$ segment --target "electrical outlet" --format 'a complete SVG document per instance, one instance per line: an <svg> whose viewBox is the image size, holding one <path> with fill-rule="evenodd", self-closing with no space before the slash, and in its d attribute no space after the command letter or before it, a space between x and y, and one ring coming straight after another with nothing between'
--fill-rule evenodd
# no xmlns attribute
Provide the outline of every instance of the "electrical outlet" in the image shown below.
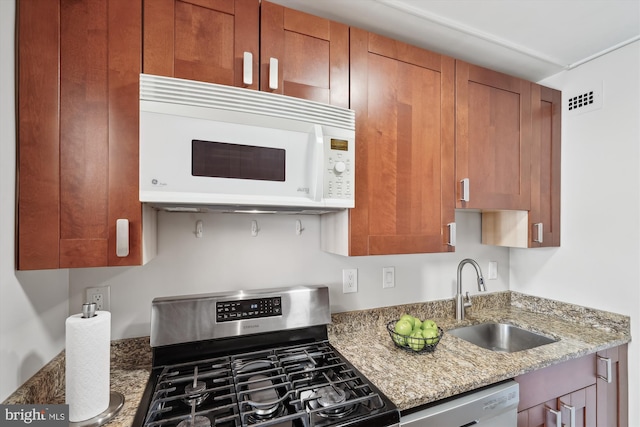
<svg viewBox="0 0 640 427"><path fill-rule="evenodd" d="M86 288L86 302L96 304L96 310L105 311L110 311L110 286L106 286L102 287Z"/></svg>
<svg viewBox="0 0 640 427"><path fill-rule="evenodd" d="M343 269L343 293L353 293L357 292L357 269Z"/></svg>

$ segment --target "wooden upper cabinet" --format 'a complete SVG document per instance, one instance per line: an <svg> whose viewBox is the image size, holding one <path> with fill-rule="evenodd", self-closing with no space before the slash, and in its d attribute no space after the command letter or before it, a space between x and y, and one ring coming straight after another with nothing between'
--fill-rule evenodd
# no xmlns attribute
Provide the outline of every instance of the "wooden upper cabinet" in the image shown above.
<svg viewBox="0 0 640 427"><path fill-rule="evenodd" d="M531 178L531 209L529 215L529 247L545 247L560 246L560 191L561 147L561 92L532 83L532 129Z"/></svg>
<svg viewBox="0 0 640 427"><path fill-rule="evenodd" d="M447 225L454 221L453 149L454 145L454 60L449 58L365 31L351 28L351 108L356 111L356 207L349 212L349 255L368 255L437 252L449 251Z"/></svg>
<svg viewBox="0 0 640 427"><path fill-rule="evenodd" d="M346 25L284 7L264 0L261 4L260 47L260 86L262 90L339 106L347 108L349 104L349 29ZM272 63L275 58L278 64Z"/></svg>
<svg viewBox="0 0 640 427"><path fill-rule="evenodd" d="M456 60L456 156L457 208L521 210L530 210L530 201L531 105L530 82L494 71ZM468 179L469 201L463 201L462 186L461 181Z"/></svg>
<svg viewBox="0 0 640 427"><path fill-rule="evenodd" d="M18 2L18 159L18 270L122 265L139 265L142 261L142 210L138 194L138 86L141 46L141 4L127 0L111 0L107 2L31 0ZM116 219L128 219L129 255L116 256Z"/></svg>
<svg viewBox="0 0 640 427"><path fill-rule="evenodd" d="M21 270L55 268L59 266L60 212L60 164L59 159L60 125L58 106L60 102L59 59L60 35L60 4L54 0L27 1L17 2L17 137L18 143L17 154L17 268Z"/></svg>
<svg viewBox="0 0 640 427"><path fill-rule="evenodd" d="M259 21L259 0L148 0L144 2L143 25L143 73L249 88L258 89ZM250 53L253 59L251 65L252 83L248 85L243 83L244 52Z"/></svg>
<svg viewBox="0 0 640 427"><path fill-rule="evenodd" d="M266 91L345 107L349 106L349 31L347 26L265 1L251 0L155 0L144 2L143 73L187 79ZM250 67L251 84L245 78L245 65ZM251 62L245 63L245 52L250 54Z"/></svg>

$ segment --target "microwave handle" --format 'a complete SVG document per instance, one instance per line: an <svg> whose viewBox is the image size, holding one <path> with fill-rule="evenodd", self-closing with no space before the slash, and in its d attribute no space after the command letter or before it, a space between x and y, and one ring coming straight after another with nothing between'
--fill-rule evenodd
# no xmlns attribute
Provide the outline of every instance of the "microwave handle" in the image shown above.
<svg viewBox="0 0 640 427"><path fill-rule="evenodd" d="M313 146L313 181L314 179L313 186L312 197L314 201L319 202L322 200L323 194L323 183L324 147L324 138L321 125L315 124L314 127L312 136L315 140Z"/></svg>

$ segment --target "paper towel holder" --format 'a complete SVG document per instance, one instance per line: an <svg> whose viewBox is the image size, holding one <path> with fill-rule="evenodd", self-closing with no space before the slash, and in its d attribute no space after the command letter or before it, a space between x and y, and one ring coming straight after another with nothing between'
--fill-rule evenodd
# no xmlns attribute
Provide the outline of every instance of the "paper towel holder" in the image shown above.
<svg viewBox="0 0 640 427"><path fill-rule="evenodd" d="M124 404L124 397L121 393L114 391L110 391L110 400L109 405L106 410L96 416L86 420L77 422L69 422L69 427L97 427L105 424L115 417L122 408Z"/></svg>
<svg viewBox="0 0 640 427"><path fill-rule="evenodd" d="M82 421L74 422L69 422L69 427L97 427L105 424L115 417L122 408L124 404L124 395L115 391L110 391L110 400L107 409L94 417ZM82 309L82 318L90 318L96 315L96 303L84 303Z"/></svg>

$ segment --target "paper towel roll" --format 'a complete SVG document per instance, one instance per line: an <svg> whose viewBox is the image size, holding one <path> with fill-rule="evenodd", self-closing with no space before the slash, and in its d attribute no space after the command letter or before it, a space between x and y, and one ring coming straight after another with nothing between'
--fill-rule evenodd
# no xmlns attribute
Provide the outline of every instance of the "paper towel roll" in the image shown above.
<svg viewBox="0 0 640 427"><path fill-rule="evenodd" d="M74 422L84 421L99 415L108 408L110 397L110 339L111 313L106 311L96 311L94 317L88 318L82 318L82 314L72 315L66 319L66 402L69 406L69 421Z"/></svg>

